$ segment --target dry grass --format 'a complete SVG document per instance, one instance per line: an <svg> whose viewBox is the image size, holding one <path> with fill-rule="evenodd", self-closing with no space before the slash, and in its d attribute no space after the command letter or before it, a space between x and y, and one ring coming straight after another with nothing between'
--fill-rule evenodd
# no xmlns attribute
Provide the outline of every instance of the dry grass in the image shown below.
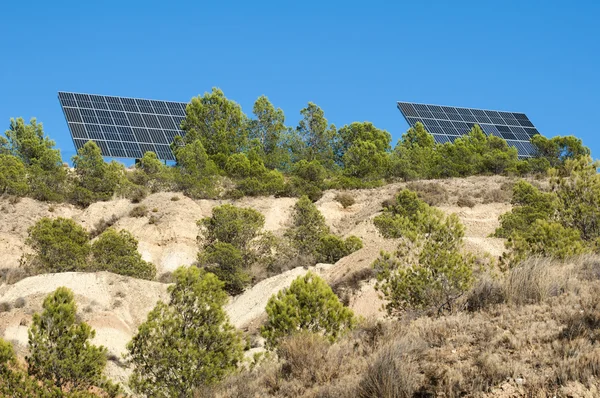
<svg viewBox="0 0 600 398"><path fill-rule="evenodd" d="M414 181L407 184L406 187L410 190L415 191L421 200L432 206L439 206L445 204L447 204L449 195L447 189L439 183L433 182Z"/></svg>
<svg viewBox="0 0 600 398"><path fill-rule="evenodd" d="M459 196L457 200L457 205L460 207L466 207L473 208L476 204L475 200L467 195L463 194L464 195Z"/></svg>
<svg viewBox="0 0 600 398"><path fill-rule="evenodd" d="M355 201L354 197L350 194L346 192L337 193L334 199L335 200L341 204L343 208L347 208L351 206L355 203Z"/></svg>
<svg viewBox="0 0 600 398"><path fill-rule="evenodd" d="M333 291L345 305L348 305L350 299L353 294L360 289L362 283L369 280L375 276L375 270L370 267L360 269L345 276L341 279L331 285Z"/></svg>
<svg viewBox="0 0 600 398"><path fill-rule="evenodd" d="M511 270L494 278L484 273L466 297L468 311L436 318L420 317L409 322L395 321L364 323L350 335L333 344L313 335L299 335L287 340L278 352L279 358L271 358L254 368L232 377L213 392L218 397L443 397L574 396L594 396L600 387L600 282L597 272L600 256L588 256L573 259L565 263L541 259L531 259Z"/></svg>
<svg viewBox="0 0 600 398"><path fill-rule="evenodd" d="M148 211L147 207L144 205L140 205L136 206L130 211L129 216L132 217L138 217L136 218L144 217L147 215Z"/></svg>
<svg viewBox="0 0 600 398"><path fill-rule="evenodd" d="M107 229L114 225L119 219L114 213L113 215L107 219L102 218L95 224L94 229L90 232L90 236L92 239L99 235Z"/></svg>

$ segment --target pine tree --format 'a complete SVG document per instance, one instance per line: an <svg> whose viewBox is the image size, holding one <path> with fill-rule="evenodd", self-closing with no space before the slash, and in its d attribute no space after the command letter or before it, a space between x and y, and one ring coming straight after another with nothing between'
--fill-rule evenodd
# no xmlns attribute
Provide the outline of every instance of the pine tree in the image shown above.
<svg viewBox="0 0 600 398"><path fill-rule="evenodd" d="M48 380L58 387L86 390L90 386L103 384L102 373L107 360L105 347L92 345L89 340L95 336L95 332L87 323L76 321L76 306L72 292L64 287L60 287L53 293L46 297L43 303L43 313L34 315L32 325L29 330L29 347L30 355L26 358L30 375L42 380Z"/></svg>
<svg viewBox="0 0 600 398"><path fill-rule="evenodd" d="M342 304L326 282L318 276L310 272L293 281L289 288L283 289L269 299L266 309L268 320L260 332L267 340L267 345L271 347L276 346L279 340L284 337L302 331L307 331L327 336L330 340L334 340L355 326L355 320L353 312Z"/></svg>
<svg viewBox="0 0 600 398"><path fill-rule="evenodd" d="M169 287L170 300L168 304L161 302L150 312L146 321L139 328L137 333L127 347L130 360L134 367L130 380L130 385L137 393L155 397L192 397L194 389L215 383L237 368L243 357L243 343L239 332L230 324L223 307L227 300L227 295L222 289L223 283L214 275L194 267L186 268L181 267L174 272L175 284Z"/></svg>

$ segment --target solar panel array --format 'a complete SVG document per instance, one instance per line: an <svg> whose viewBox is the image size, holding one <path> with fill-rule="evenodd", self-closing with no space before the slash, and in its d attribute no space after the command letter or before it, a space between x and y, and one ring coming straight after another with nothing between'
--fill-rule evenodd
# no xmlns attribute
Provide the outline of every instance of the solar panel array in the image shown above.
<svg viewBox="0 0 600 398"><path fill-rule="evenodd" d="M181 121L185 119L187 103L85 94L64 92L59 92L59 99L65 115L77 151L88 141L93 140L101 149L103 157L141 158L145 152L150 151L156 153L159 159L168 160L175 160L174 156L169 146L175 136L184 134L180 129Z"/></svg>
<svg viewBox="0 0 600 398"><path fill-rule="evenodd" d="M508 144L516 148L520 157L532 157L535 153L535 149L529 141L531 137L539 133L538 131L525 114L509 112L476 109L402 102L398 102L398 108L411 126L418 122L422 123L428 132L433 135L436 142L441 143L452 142L457 138L468 133L474 125L478 124L486 135L493 135L504 138Z"/></svg>

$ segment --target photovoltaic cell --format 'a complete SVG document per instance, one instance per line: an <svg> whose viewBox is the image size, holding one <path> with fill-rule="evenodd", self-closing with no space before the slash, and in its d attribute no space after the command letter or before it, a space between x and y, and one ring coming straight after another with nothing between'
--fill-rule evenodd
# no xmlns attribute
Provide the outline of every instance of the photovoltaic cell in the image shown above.
<svg viewBox="0 0 600 398"><path fill-rule="evenodd" d="M539 133L526 115L522 113L465 108L404 102L397 102L398 108L411 126L420 121L438 143L453 142L457 137L467 134L475 124L479 124L486 135L493 135L504 138L508 144L516 148L520 158L535 156L535 149L529 141L531 137Z"/></svg>
<svg viewBox="0 0 600 398"><path fill-rule="evenodd" d="M184 132L180 129L181 123L185 119L187 103L97 95L79 93L59 92L58 97L76 148L80 149L89 140L95 141L101 149L103 156L112 157L141 158L145 152L151 151L156 153L159 159L168 160L175 160L174 156L170 148L170 144L176 135L184 136ZM407 112L418 118L418 114L411 106L406 108Z"/></svg>

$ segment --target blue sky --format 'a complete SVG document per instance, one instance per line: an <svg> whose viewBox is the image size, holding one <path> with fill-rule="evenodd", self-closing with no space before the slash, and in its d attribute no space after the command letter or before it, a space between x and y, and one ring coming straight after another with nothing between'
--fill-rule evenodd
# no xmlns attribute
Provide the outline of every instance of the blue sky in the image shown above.
<svg viewBox="0 0 600 398"><path fill-rule="evenodd" d="M600 1L363 1L241 2L128 1L47 1L5 0L0 6L0 90L0 127L8 126L10 117L38 118L62 151L65 160L75 153L57 97L58 90L180 101L184 101L218 86L250 115L254 99L263 94L285 111L287 125L296 126L300 111L310 100L323 108L329 121L337 125L366 120L392 133L394 143L408 127L396 106L397 100L524 112L545 136L574 134L583 139L595 158L600 156L597 119L600 115Z"/></svg>

